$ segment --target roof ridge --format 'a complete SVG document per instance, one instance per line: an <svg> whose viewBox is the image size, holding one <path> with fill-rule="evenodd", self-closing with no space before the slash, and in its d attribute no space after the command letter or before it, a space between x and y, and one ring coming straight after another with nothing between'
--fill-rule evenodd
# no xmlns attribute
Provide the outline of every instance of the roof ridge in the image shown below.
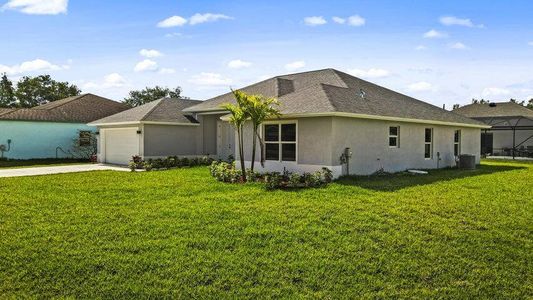
<svg viewBox="0 0 533 300"><path fill-rule="evenodd" d="M46 108L42 110L47 110L47 111L58 108L74 101L77 101L84 97L88 95L89 94L79 94L81 95L77 95L71 96L53 101L50 101L42 105L44 105L58 101L65 100L69 98L73 98L52 108ZM39 106L32 107L29 109L41 109L43 108L39 108L40 104Z"/></svg>
<svg viewBox="0 0 533 300"><path fill-rule="evenodd" d="M166 99L166 98L162 97L164 98L157 99L159 100L155 100L152 102L156 102L152 108L140 119L142 121L149 117L153 111L160 105L162 101Z"/></svg>

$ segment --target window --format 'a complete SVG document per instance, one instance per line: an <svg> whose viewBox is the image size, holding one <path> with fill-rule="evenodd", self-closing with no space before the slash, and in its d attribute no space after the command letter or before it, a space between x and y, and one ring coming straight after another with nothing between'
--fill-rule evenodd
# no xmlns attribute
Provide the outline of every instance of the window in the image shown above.
<svg viewBox="0 0 533 300"><path fill-rule="evenodd" d="M394 127L389 127L389 147L392 148L399 148L399 139L400 127L398 126Z"/></svg>
<svg viewBox="0 0 533 300"><path fill-rule="evenodd" d="M297 129L295 123L283 123L279 124L264 124L265 159L273 161L296 161L296 156L297 150L296 141Z"/></svg>
<svg viewBox="0 0 533 300"><path fill-rule="evenodd" d="M91 139L92 135L91 131L80 131L79 134L79 146L91 146Z"/></svg>
<svg viewBox="0 0 533 300"><path fill-rule="evenodd" d="M459 156L461 151L461 131L459 130L455 130L454 135L454 156Z"/></svg>
<svg viewBox="0 0 533 300"><path fill-rule="evenodd" d="M433 146L433 129L431 128L425 128L425 132L424 151L424 158L426 159L430 159L432 158Z"/></svg>

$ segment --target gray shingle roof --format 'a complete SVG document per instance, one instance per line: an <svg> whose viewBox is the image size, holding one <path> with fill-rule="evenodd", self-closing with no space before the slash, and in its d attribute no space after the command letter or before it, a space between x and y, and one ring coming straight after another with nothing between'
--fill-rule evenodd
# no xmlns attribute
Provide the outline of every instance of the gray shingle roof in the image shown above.
<svg viewBox="0 0 533 300"><path fill-rule="evenodd" d="M533 110L527 108L519 104L511 102L498 102L500 103L487 104L489 103L478 104L471 104L460 107L454 110L455 113L463 115L472 118L479 118L502 117L524 117L533 118Z"/></svg>
<svg viewBox="0 0 533 300"><path fill-rule="evenodd" d="M334 69L320 70L279 76L242 88L244 92L254 94L261 94L268 97L277 97L280 102L280 109L283 114L340 113L349 113L367 115L424 120L483 125L482 123L388 89ZM216 110L223 110L219 107L225 103L235 103L232 93L227 93L207 100L202 103L184 110L198 112ZM364 98L360 97L363 90Z"/></svg>
<svg viewBox="0 0 533 300"><path fill-rule="evenodd" d="M9 111L0 110L0 120L40 121L75 123L88 123L101 118L126 110L128 107L122 103L118 102L92 94L82 94L82 95L70 97L52 102L46 104L31 108L12 109Z"/></svg>
<svg viewBox="0 0 533 300"><path fill-rule="evenodd" d="M93 122L95 124L102 124L102 125L114 123L133 122L149 121L156 122L187 123L198 123L191 115L192 114L183 113L182 110L188 107L201 103L201 101L195 100L183 99L163 98L110 116Z"/></svg>

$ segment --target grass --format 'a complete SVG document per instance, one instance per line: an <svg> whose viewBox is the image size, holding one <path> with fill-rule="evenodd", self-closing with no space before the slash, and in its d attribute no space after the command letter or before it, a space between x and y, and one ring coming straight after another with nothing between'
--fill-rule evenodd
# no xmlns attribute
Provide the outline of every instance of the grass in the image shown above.
<svg viewBox="0 0 533 300"><path fill-rule="evenodd" d="M48 166L61 166L65 165L78 164L89 163L88 160L76 159L31 159L27 160L0 160L0 169L17 168L39 167Z"/></svg>
<svg viewBox="0 0 533 300"><path fill-rule="evenodd" d="M209 176L206 167L155 172L130 173L109 171L0 179L0 294L2 298L36 297L115 298L459 298L491 298L516 299L533 297L533 163L485 162L477 171L439 170L425 176L390 176L374 178L346 178L325 188L296 191L265 192L261 185L234 185L217 182Z"/></svg>

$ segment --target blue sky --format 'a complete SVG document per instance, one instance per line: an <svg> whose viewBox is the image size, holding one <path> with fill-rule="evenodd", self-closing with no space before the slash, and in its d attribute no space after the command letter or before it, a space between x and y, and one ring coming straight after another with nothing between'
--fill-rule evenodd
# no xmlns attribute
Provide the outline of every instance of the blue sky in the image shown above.
<svg viewBox="0 0 533 300"><path fill-rule="evenodd" d="M325 68L335 68L439 106L469 103L473 97L501 101L512 97L522 100L533 98L533 32L533 1L210 1L152 1L0 0L0 42L0 72L6 72L14 80L25 75L51 74L58 79L73 82L83 90L120 100L131 90L156 85L181 86L186 96L197 99L205 99L228 91L230 86L236 88L276 75Z"/></svg>

